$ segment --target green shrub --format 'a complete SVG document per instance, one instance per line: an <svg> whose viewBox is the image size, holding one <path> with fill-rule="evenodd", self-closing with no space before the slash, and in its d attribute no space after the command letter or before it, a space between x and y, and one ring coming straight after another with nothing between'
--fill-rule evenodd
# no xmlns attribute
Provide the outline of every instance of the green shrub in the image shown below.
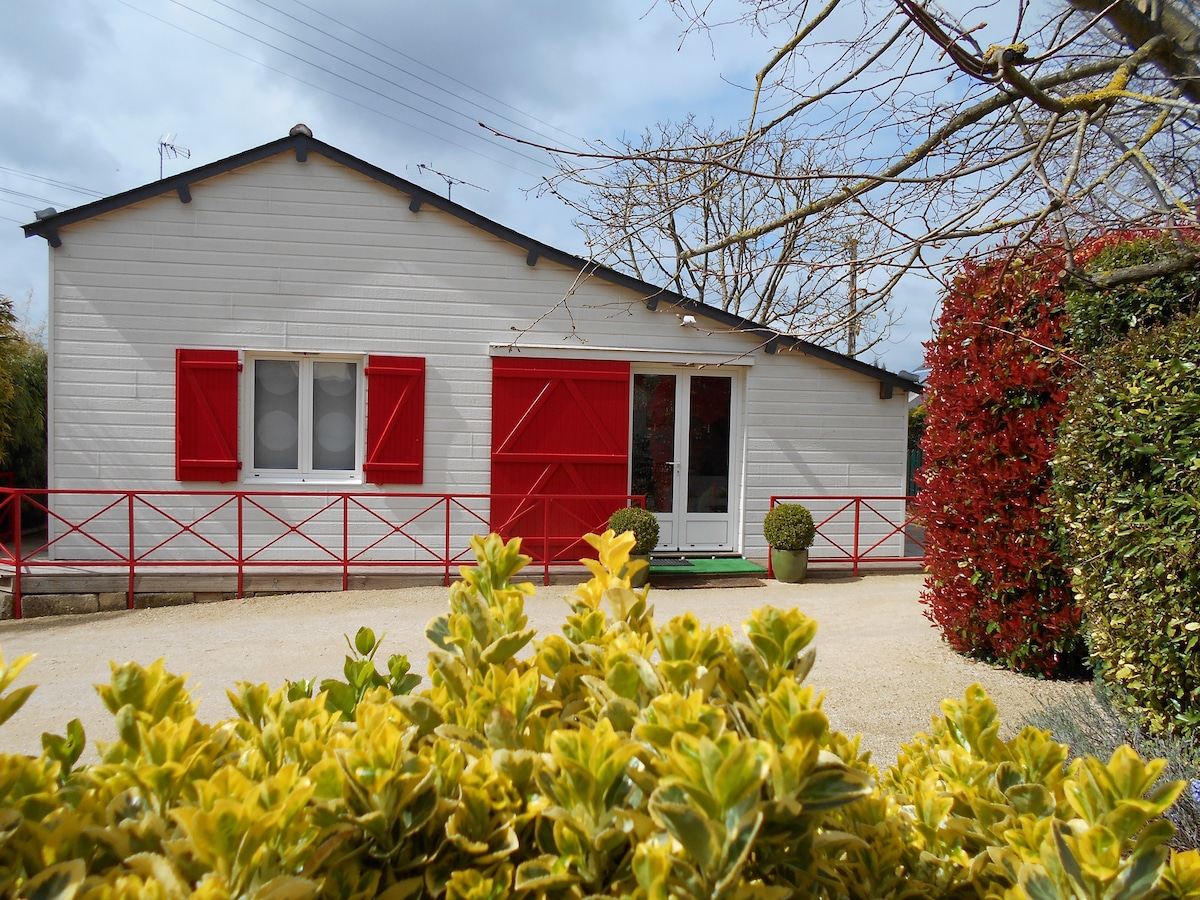
<svg viewBox="0 0 1200 900"><path fill-rule="evenodd" d="M1062 532L1050 509L1051 464L1056 429L1064 414L1068 387L1076 368L1063 353L1062 249L1054 246L1036 246L1024 249L1003 248L990 255L964 262L943 300L934 340L927 345L926 412L914 509L925 528L925 566L928 576L921 595L929 616L952 649L1026 673L1069 678L1081 671L1084 651L1079 612L1061 554Z"/></svg>
<svg viewBox="0 0 1200 900"><path fill-rule="evenodd" d="M1200 849L1200 744L1190 735L1151 735L1146 733L1121 710L1116 707L1100 684L1089 694L1072 693L1064 699L1046 704L1026 716L1026 724L1051 732L1058 741L1068 745L1073 756L1110 757L1120 745L1129 744L1144 758L1163 758L1166 762L1164 777L1190 785L1166 814L1176 828L1171 844L1180 849Z"/></svg>
<svg viewBox="0 0 1200 900"><path fill-rule="evenodd" d="M607 526L618 535L628 531L633 533L636 539L632 554L644 556L651 554L658 544L660 527L657 517L652 512L640 507L623 507L613 512Z"/></svg>
<svg viewBox="0 0 1200 900"><path fill-rule="evenodd" d="M920 897L1195 897L1200 890L1200 854L1167 854L1170 824L1156 820L1182 786L1154 786L1163 764L1143 762L1125 747L1106 764L1090 758L1066 765L1066 749L1033 728L1003 742L994 705L974 686L880 775L849 738L831 729L817 693L803 682L813 663L816 623L796 610L759 609L745 623L746 642L734 642L729 627L705 628L690 614L655 624L646 590L633 591L622 572L633 544L631 535L588 536L600 559L586 561L594 577L571 594L563 633L536 641L523 610L533 586L512 579L530 559L495 536L472 541L479 564L450 589L450 611L430 622L429 686L415 693L407 674L374 672L375 636L361 631L353 643L345 685L360 697L348 716L329 681L314 698L300 683L279 690L242 683L229 693L236 717L214 726L199 722L182 679L154 666L114 666L112 684L99 692L116 719L118 741L100 747L100 764L74 768L84 739L76 723L64 738L49 736L40 759L0 753L0 886L5 896L94 900L113 898L417 898L651 898ZM0 722L20 705L27 688L0 697ZM26 659L0 669L0 694L9 688Z"/></svg>
<svg viewBox="0 0 1200 900"><path fill-rule="evenodd" d="M1131 334L1127 340L1092 356L1092 375L1080 381L1070 401L1070 415L1060 433L1054 483L1058 513L1065 526L1074 559L1074 585L1082 603L1093 664L1118 701L1128 703L1142 725L1153 733L1169 729L1193 729L1200 724L1200 316L1193 315L1159 328Z"/></svg>
<svg viewBox="0 0 1200 900"><path fill-rule="evenodd" d="M1120 340L1130 331L1165 323L1175 316L1195 311L1200 303L1200 266L1189 271L1152 278L1102 291L1079 288L1066 291L1066 308L1069 322L1067 334L1074 353L1087 354ZM1089 274L1101 274L1111 270L1161 262L1180 256L1183 250L1173 236L1156 233L1138 233L1116 232L1102 239L1106 247L1090 259L1086 267ZM1187 238L1193 253L1200 253L1200 245L1192 232Z"/></svg>
<svg viewBox="0 0 1200 900"><path fill-rule="evenodd" d="M1159 782L1165 761L1144 763L1128 745L1117 749L1106 764L1091 756L1068 762L1068 747L1055 742L1048 732L1026 727L1013 739L1002 741L995 707L977 684L959 701L942 701L943 717L934 719L930 733L901 748L897 763L883 773L877 803L852 804L839 813L842 829L863 839L865 847L851 849L859 864L842 870L872 873L871 882L839 896L1007 897L1016 898L1153 897L1156 885L1168 896L1189 896L1200 887L1200 852L1169 853L1164 845L1172 835L1172 824L1161 817L1183 786ZM899 871L902 890L892 885Z"/></svg>
<svg viewBox="0 0 1200 900"><path fill-rule="evenodd" d="M773 549L797 551L809 548L815 537L815 528L811 513L807 508L799 504L783 504L772 507L764 517L763 528L764 538Z"/></svg>

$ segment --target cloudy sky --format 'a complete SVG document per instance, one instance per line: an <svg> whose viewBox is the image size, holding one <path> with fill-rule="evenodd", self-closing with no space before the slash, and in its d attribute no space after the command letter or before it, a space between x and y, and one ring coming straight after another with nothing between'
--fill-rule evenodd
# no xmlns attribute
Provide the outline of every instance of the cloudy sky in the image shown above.
<svg viewBox="0 0 1200 900"><path fill-rule="evenodd" d="M286 135L293 123L306 122L317 137L382 168L444 193L450 179L453 199L504 224L573 253L583 252L582 238L562 203L535 193L540 180L554 170L545 156L535 150L491 136L476 124L479 120L532 141L566 147L635 135L658 121L677 120L690 113L723 124L735 123L746 111L746 86L769 53L771 40L742 26L680 40L683 26L665 3L651 0L449 0L434 3L390 0L58 0L8 6L0 36L0 289L34 320L45 314L47 247L42 239L25 239L19 225L32 221L34 211L51 205L60 211L158 179L232 154ZM935 291L920 282L904 286L893 304L906 312L876 359L894 371L919 367ZM731 0L714 0L713 9L735 11Z"/></svg>

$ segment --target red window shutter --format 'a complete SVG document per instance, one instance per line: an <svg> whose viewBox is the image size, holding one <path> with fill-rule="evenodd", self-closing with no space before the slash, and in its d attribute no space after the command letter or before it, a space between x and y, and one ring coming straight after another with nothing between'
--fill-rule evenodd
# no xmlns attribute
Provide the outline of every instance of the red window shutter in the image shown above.
<svg viewBox="0 0 1200 900"><path fill-rule="evenodd" d="M367 443L364 476L368 481L379 484L421 484L423 480L425 397L425 362L424 358L396 357L372 355L367 358Z"/></svg>
<svg viewBox="0 0 1200 900"><path fill-rule="evenodd" d="M176 479L180 481L206 481L225 482L237 480L240 467L238 459L238 403L240 363L237 350L200 350L178 349L176 353Z"/></svg>

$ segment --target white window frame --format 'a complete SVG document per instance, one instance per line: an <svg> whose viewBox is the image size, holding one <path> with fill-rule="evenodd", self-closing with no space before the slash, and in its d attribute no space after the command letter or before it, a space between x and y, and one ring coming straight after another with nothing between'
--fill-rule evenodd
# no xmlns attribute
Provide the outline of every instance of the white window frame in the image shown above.
<svg viewBox="0 0 1200 900"><path fill-rule="evenodd" d="M242 482L260 484L362 484L365 449L365 423L366 411L365 378L366 356L362 354L303 352L246 351L243 355L241 387L242 404L241 458L246 461ZM259 360L275 360L299 363L299 467L295 470L273 469L256 469L254 465L255 403L254 363ZM349 470L322 470L312 468L313 418L313 364L318 362L347 362L357 364L354 468Z"/></svg>

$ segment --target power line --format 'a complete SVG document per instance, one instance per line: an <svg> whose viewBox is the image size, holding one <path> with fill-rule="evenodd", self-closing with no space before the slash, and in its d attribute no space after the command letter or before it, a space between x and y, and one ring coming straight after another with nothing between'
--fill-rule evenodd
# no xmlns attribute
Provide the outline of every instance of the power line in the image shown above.
<svg viewBox="0 0 1200 900"><path fill-rule="evenodd" d="M529 172L521 168L512 165L481 152L476 149L471 148L409 122L399 119L351 98L341 95L312 83L299 78L291 74L267 65L207 38L180 26L138 8L123 0L119 0L122 4L135 11L154 19L162 24L168 25L191 36L232 54L237 57L261 66L271 71L332 96L336 98L355 105L388 119L415 129L420 132L443 141L466 151L483 157L513 170L522 172L533 177L539 177L534 173ZM99 198L106 195L102 192L91 189L50 177L5 166L0 166L0 171L12 175L37 182L41 184L66 190L77 193ZM0 193L7 194L28 201L53 206L70 205L66 203L21 191L12 188L0 187ZM305 61L296 56L278 48L266 43L255 37L230 26L195 10L176 0L171 0L177 5L207 19L232 30L249 38L288 55L305 63ZM326 32L285 13L266 3L261 0L257 0L262 4L309 27L330 38L353 48L352 45ZM355 33L367 38L399 55L412 60L421 65L426 65L417 60L413 59L402 52L393 48L357 31L349 26L342 26ZM0 197L0 201L21 209L28 209L27 204L14 200L7 199L6 197ZM425 115L438 121L456 128L458 130L464 130L433 116L430 116L422 111L406 104L399 104L420 114ZM324 71L336 78L347 81L360 87L365 87L352 80L323 68L316 66L315 67ZM432 67L426 66L426 67L466 87L471 90L476 90L464 82L440 72ZM328 16L318 10L316 10L299 0L293 1L317 14L336 22ZM413 74L402 68L394 65L371 54L366 54L380 61L389 66L407 74ZM486 110L486 108L452 92L445 91L453 96L457 97L465 102L470 103L480 109ZM439 90L446 90L418 76L412 75L425 83ZM5 217L7 221L13 222L17 224L25 224L24 222L11 218ZM496 100L500 103L520 113L521 111L502 101ZM516 154L536 163L538 160L523 154ZM521 124L505 117L501 117L518 127ZM386 99L392 99L377 91L371 91ZM214 0L220 5L229 8L226 4L218 2L220 0ZM399 85L394 85L404 90L408 90ZM423 99L432 99L418 94ZM253 20L265 25L259 20L255 19ZM489 96L481 92L477 92L484 96ZM510 149L500 144L506 150ZM311 43L306 45L312 47ZM320 49L313 46L313 49ZM415 93L410 90L409 93ZM392 102L398 102L393 99ZM562 132L564 135L568 132ZM278 31L280 29L272 29ZM538 121L535 117L531 117Z"/></svg>
<svg viewBox="0 0 1200 900"><path fill-rule="evenodd" d="M468 152L489 160L509 169L537 178L541 176L518 167L422 127L410 121L398 118L363 102L344 95L293 74L269 65L217 42L135 6L127 0L116 0L122 5L155 20L160 23L219 49L245 61L332 97L358 107L383 118L405 126Z"/></svg>
<svg viewBox="0 0 1200 900"><path fill-rule="evenodd" d="M541 166L547 166L546 162L485 137L480 138L481 132L477 129L470 130L389 95L385 93L309 60L189 6L181 0L169 0L175 5L205 19L297 61L357 87L390 102L472 137L479 138L487 143ZM365 72L401 90L407 90L403 86L368 71L359 66L294 36L288 35L300 43L339 61ZM279 30L244 13L234 11L275 31ZM220 0L212 0L226 9L230 8ZM526 172L533 177L539 177L534 173Z"/></svg>
<svg viewBox="0 0 1200 900"><path fill-rule="evenodd" d="M0 202L17 208L27 212L31 210L31 207L29 203L11 199L0 195ZM52 201L38 200L37 203L49 203Z"/></svg>
<svg viewBox="0 0 1200 900"><path fill-rule="evenodd" d="M420 60L309 5L301 0L291 0L296 4L350 32L396 55L436 74L474 93L583 145L584 139L516 107ZM352 44L274 6L264 0L255 0L260 4L363 54L470 105L549 141L555 141L552 137L420 76L420 75L373 54L358 45Z"/></svg>
<svg viewBox="0 0 1200 900"><path fill-rule="evenodd" d="M22 192L8 188L0 187L0 192L24 199L52 205L56 202L42 197Z"/></svg>
<svg viewBox="0 0 1200 900"><path fill-rule="evenodd" d="M103 193L44 176L4 166L0 166L0 171L15 175L51 186L83 194L87 194L97 197L104 197Z"/></svg>

